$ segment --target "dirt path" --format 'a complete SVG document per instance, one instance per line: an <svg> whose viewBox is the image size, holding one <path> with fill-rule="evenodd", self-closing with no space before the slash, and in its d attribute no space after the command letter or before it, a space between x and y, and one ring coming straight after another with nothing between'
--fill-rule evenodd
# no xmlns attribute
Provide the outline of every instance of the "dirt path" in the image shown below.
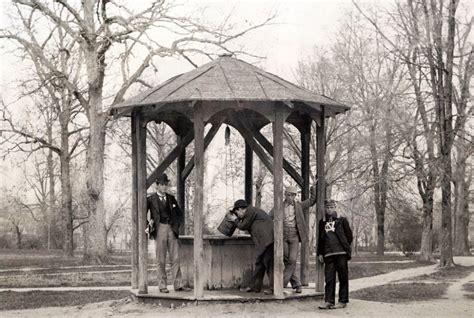
<svg viewBox="0 0 474 318"><path fill-rule="evenodd" d="M1 311L2 318L17 317L66 317L70 318L81 317L149 317L255 317L303 317L388 317L473 317L472 301L463 296L462 288L463 284L474 279L473 272L468 277L452 284L445 298L440 300L413 302L402 304L394 304L382 303L359 300L352 300L347 308L339 310L323 311L316 309L320 302L308 301L277 303L245 303L191 306L175 309L164 308L153 305L138 304L127 300L111 301L83 306L69 307L53 307L28 310ZM393 280L408 278L437 270L434 265L395 271L390 273L351 281L351 290L385 284ZM474 256L464 258L455 258L455 263L467 266L474 265Z"/></svg>

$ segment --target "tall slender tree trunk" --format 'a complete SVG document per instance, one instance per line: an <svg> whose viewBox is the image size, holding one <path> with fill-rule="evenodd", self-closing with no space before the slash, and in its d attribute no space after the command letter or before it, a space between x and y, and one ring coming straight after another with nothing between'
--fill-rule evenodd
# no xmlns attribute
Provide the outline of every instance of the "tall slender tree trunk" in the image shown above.
<svg viewBox="0 0 474 318"><path fill-rule="evenodd" d="M466 161L467 157L463 153L463 149L458 149L458 157L459 161L457 164L455 175L455 194L456 200L454 210L456 211L455 215L456 219L454 232L455 232L453 248L454 255L471 255L469 248L469 242L468 238L469 232L469 222L470 218L469 209L469 191L470 177L466 173Z"/></svg>
<svg viewBox="0 0 474 318"><path fill-rule="evenodd" d="M53 159L53 151L50 149L48 149L47 161L48 177L49 189L48 202L49 200L47 212L45 217L47 242L47 249L50 250L51 248L51 228L53 227L56 211L55 207L56 203L55 184L54 162ZM48 128L48 140L52 145L52 124Z"/></svg>
<svg viewBox="0 0 474 318"><path fill-rule="evenodd" d="M62 150L60 154L61 182L61 208L63 224L63 251L66 256L73 257L73 228L72 195L70 172L69 140L68 122L67 121L68 116L60 116L61 126L62 126L61 133L61 148Z"/></svg>

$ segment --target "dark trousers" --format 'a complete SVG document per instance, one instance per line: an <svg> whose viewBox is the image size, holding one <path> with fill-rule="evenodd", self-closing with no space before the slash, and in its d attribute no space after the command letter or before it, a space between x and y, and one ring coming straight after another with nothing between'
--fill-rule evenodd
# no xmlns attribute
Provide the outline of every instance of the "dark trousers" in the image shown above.
<svg viewBox="0 0 474 318"><path fill-rule="evenodd" d="M274 255L273 251L274 247L273 243L265 248L264 252L257 256L255 264L254 273L252 279L252 284L251 288L256 291L260 291L262 287L263 283L263 279L266 272L269 282L270 288L273 289L273 270L274 266L273 262L274 258L273 255Z"/></svg>
<svg viewBox="0 0 474 318"><path fill-rule="evenodd" d="M339 280L339 302L344 303L349 303L349 295L348 262L347 255L332 255L324 258L325 270L325 301L334 304L335 302L336 276L336 272Z"/></svg>

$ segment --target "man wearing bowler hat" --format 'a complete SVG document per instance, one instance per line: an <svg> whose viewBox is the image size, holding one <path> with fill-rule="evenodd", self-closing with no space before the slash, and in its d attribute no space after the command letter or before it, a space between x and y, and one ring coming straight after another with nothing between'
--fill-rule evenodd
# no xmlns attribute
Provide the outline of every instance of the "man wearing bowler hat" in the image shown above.
<svg viewBox="0 0 474 318"><path fill-rule="evenodd" d="M179 229L184 219L183 213L173 195L166 192L170 181L164 172L156 179L157 191L147 198L147 208L150 212L149 226L147 228L147 233L152 240L155 240L155 245L158 273L159 290L163 293L170 293L167 288L166 261L166 252L169 251L169 257L171 265L171 275L174 288L175 291L189 291L190 289L183 286L179 261L179 245L178 241L179 233Z"/></svg>
<svg viewBox="0 0 474 318"><path fill-rule="evenodd" d="M320 262L324 263L325 281L325 303L318 308L323 309L345 308L349 300L349 289L348 262L351 258L351 246L353 238L352 232L349 224L346 218L342 217L338 217L336 210L336 202L333 200L325 200L325 221L321 220L319 223L319 230L317 252L318 258ZM335 307L336 272L339 280L339 302Z"/></svg>
<svg viewBox="0 0 474 318"><path fill-rule="evenodd" d="M302 293L301 282L295 273L297 260L299 249L299 243L306 243L309 241L308 237L307 224L304 217L303 210L308 208L316 203L315 187L313 185L310 190L311 195L310 198L303 201L296 200L298 189L294 186L287 186L285 190L285 196L283 204L284 208L283 221L283 241L284 261L283 286L286 287L289 282L296 293ZM273 219L273 208L270 214Z"/></svg>
<svg viewBox="0 0 474 318"><path fill-rule="evenodd" d="M255 207L249 206L245 200L237 200L234 204L232 219L236 224L237 228L248 231L255 245L256 257L255 266L251 285L243 290L249 292L260 292L263 284L263 279L266 271L269 282L270 288L263 292L268 295L273 294L273 244L274 240L273 221L269 215L264 211Z"/></svg>

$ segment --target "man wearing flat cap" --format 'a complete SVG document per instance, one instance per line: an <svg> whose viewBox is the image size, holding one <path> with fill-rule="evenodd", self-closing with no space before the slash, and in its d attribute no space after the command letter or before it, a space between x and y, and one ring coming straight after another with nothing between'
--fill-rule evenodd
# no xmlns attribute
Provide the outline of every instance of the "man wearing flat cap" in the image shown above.
<svg viewBox="0 0 474 318"><path fill-rule="evenodd" d="M240 230L244 230L249 232L255 245L256 257L255 266L251 286L245 288L245 291L250 292L260 292L263 284L263 279L266 271L269 282L270 288L263 292L268 295L273 294L273 246L274 238L273 221L269 215L264 211L255 207L251 206L244 200L237 200L234 204L232 219Z"/></svg>
<svg viewBox="0 0 474 318"><path fill-rule="evenodd" d="M352 232L349 223L345 217L338 217L336 209L336 202L333 200L325 200L325 220L319 221L319 231L317 253L319 261L325 264L325 303L318 308L323 309L327 309L342 308L346 307L349 300L349 289L348 262L351 258L351 246L353 238ZM335 306L336 272L339 280L339 303Z"/></svg>
<svg viewBox="0 0 474 318"><path fill-rule="evenodd" d="M306 243L309 241L307 227L303 211L316 203L315 187L311 186L311 195L309 199L302 201L295 200L299 189L294 186L287 186L285 189L285 196L283 204L284 209L283 228L283 243L284 261L283 286L286 287L289 282L297 294L302 292L300 279L295 273L297 260L299 249L299 243ZM269 213L273 217L274 211L273 210Z"/></svg>
<svg viewBox="0 0 474 318"><path fill-rule="evenodd" d="M149 225L147 228L147 233L152 240L155 240L155 245L158 273L158 281L160 293L170 293L167 288L166 261L166 256L168 250L169 252L169 258L171 265L171 275L174 288L175 291L189 291L190 289L183 286L179 261L179 245L178 241L179 233L179 229L184 220L184 216L174 196L166 192L170 181L165 172L156 179L157 191L147 197L147 208L150 213Z"/></svg>

